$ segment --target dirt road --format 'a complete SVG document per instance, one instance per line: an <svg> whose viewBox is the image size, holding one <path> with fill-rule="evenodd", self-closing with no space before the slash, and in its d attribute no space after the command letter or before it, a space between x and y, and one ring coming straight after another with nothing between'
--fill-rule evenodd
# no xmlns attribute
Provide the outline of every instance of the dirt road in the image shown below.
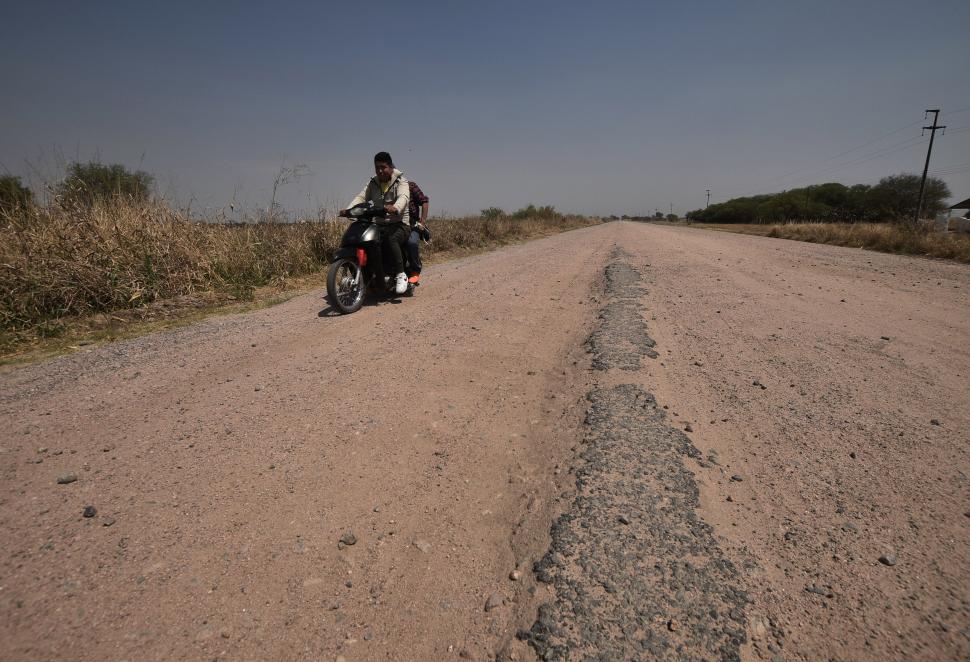
<svg viewBox="0 0 970 662"><path fill-rule="evenodd" d="M480 659L676 658L681 659L966 659L970 654L970 388L970 267L772 239L630 223L610 223L434 267L415 299L366 307L350 317L331 316L319 292L264 310L98 348L0 374L0 658L6 659Z"/></svg>

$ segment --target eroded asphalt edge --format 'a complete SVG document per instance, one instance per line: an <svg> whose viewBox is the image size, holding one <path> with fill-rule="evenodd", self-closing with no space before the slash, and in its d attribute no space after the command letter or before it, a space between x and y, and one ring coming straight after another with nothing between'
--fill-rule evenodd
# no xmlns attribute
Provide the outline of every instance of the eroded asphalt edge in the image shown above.
<svg viewBox="0 0 970 662"><path fill-rule="evenodd" d="M745 641L745 607L748 601L738 571L717 546L712 528L697 516L699 492L692 473L685 467L684 458L701 456L683 432L671 427L653 395L634 383L606 383L594 386L587 396L589 403L581 460L576 470L576 496L566 511L552 525L550 549L534 568L538 580L553 585L556 602L542 604L532 627L517 634L531 645L542 660L583 659L740 659L740 647ZM599 324L587 341L593 368L609 376L640 370L642 358L657 356L640 309L645 292L640 275L621 251L615 251L605 271L605 301Z"/></svg>

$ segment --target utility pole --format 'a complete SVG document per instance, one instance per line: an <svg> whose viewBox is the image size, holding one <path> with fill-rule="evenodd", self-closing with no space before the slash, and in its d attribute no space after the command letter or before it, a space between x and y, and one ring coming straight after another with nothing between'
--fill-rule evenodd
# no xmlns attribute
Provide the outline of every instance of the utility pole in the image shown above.
<svg viewBox="0 0 970 662"><path fill-rule="evenodd" d="M706 192L707 197L707 201L705 206L705 210L708 206L709 208L710 193L710 189L707 189Z"/></svg>
<svg viewBox="0 0 970 662"><path fill-rule="evenodd" d="M918 200L914 217L913 224L914 228L918 227L928 169L936 131L945 129L945 126L939 126L937 123L940 109L926 109L924 116L924 120L929 113L934 113L934 118L932 126L924 126L921 132L922 136L926 130L931 130L931 138L929 144L919 191Z"/></svg>
<svg viewBox="0 0 970 662"><path fill-rule="evenodd" d="M673 205L674 204L670 203L670 214L673 215Z"/></svg>

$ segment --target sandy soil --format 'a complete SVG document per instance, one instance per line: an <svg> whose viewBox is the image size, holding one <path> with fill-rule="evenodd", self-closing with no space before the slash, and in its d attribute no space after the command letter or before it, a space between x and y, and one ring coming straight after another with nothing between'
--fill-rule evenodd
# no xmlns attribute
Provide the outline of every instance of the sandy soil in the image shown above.
<svg viewBox="0 0 970 662"><path fill-rule="evenodd" d="M369 306L349 317L330 316L319 292L269 309L85 351L0 375L0 659L334 659L531 658L534 652L515 633L532 626L539 605L557 600L553 587L535 581L533 566L550 548L550 525L572 503L590 391L597 379L583 345L600 312L603 272L620 244L646 283L640 306L659 354L628 377L652 395L704 456L684 461L701 488L697 512L736 567L749 599L743 657L796 659L965 658L970 654L970 497L967 430L970 426L970 267L772 239L614 222L435 267L413 300Z"/></svg>
<svg viewBox="0 0 970 662"><path fill-rule="evenodd" d="M797 659L967 659L970 655L970 269L966 265L789 241L674 228L643 230L650 244L639 251L650 290L644 304L660 358L647 364L643 382L683 425L691 425L690 439L705 454L714 449L718 465L696 466L702 499L701 517L715 525L730 556L747 568L753 657Z"/></svg>

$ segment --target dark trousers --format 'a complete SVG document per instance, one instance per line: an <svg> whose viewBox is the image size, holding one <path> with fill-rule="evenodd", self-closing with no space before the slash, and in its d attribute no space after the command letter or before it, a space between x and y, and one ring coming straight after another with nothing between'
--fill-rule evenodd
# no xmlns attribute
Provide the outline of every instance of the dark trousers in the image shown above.
<svg viewBox="0 0 970 662"><path fill-rule="evenodd" d="M408 238L407 244L408 258L410 262L410 266L412 271L420 274L422 270L422 264L420 256L420 234L416 229L412 229Z"/></svg>
<svg viewBox="0 0 970 662"><path fill-rule="evenodd" d="M384 268L390 271L386 274L392 277L399 273L404 272L404 257L402 247L406 240L408 228L401 222L390 226L381 226L380 230L381 242L381 259L377 262ZM378 274L381 278L385 274Z"/></svg>

